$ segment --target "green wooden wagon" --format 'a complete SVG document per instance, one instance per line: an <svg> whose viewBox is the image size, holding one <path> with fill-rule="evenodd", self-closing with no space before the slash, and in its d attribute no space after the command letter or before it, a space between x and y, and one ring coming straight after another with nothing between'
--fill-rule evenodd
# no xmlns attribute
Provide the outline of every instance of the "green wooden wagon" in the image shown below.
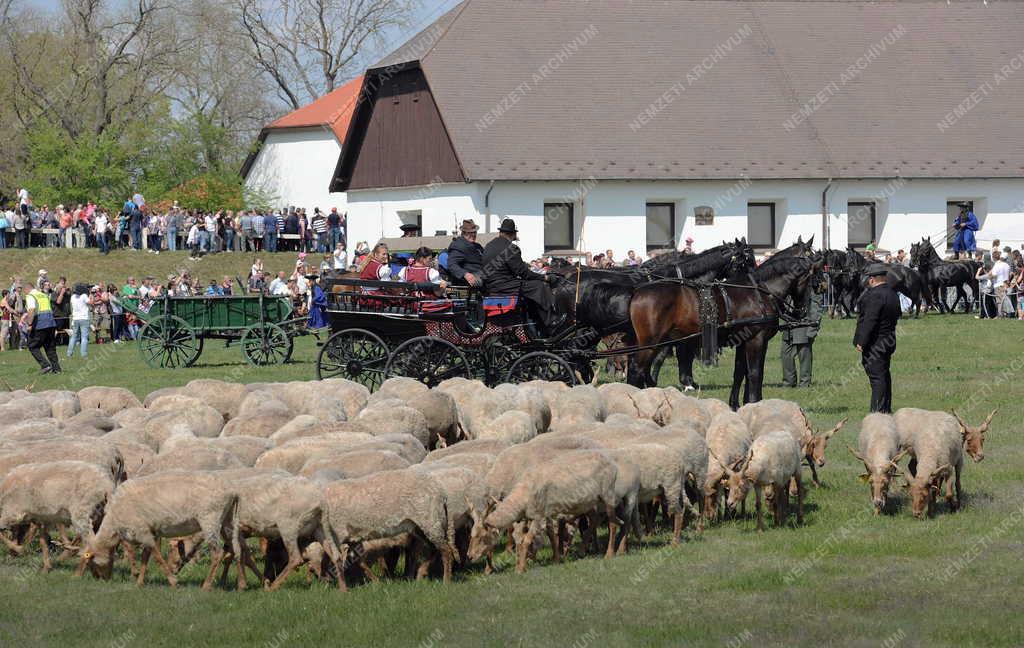
<svg viewBox="0 0 1024 648"><path fill-rule="evenodd" d="M305 318L292 318L292 303L288 297L259 294L233 296L165 297L142 305L136 300L124 300L124 309L137 315L144 323L138 335L137 346L144 361L151 367L177 368L191 366L201 354L205 338L226 339L229 344L238 340L244 358L252 365L284 364L292 355L294 337L305 333Z"/></svg>

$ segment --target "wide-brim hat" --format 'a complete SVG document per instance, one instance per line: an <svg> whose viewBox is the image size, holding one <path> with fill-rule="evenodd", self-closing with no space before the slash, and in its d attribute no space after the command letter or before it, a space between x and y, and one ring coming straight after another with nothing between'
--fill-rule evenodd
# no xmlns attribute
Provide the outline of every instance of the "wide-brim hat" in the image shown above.
<svg viewBox="0 0 1024 648"><path fill-rule="evenodd" d="M469 232L476 232L479 230L479 226L471 219L466 219L461 223L460 231L464 233Z"/></svg>
<svg viewBox="0 0 1024 648"><path fill-rule="evenodd" d="M888 267L884 264L877 263L868 265L865 269L865 274L870 277L877 276L883 276L887 275L888 271Z"/></svg>
<svg viewBox="0 0 1024 648"><path fill-rule="evenodd" d="M516 234L518 231L515 223L513 219L507 218L501 222L501 224L498 229L499 232Z"/></svg>
<svg viewBox="0 0 1024 648"><path fill-rule="evenodd" d="M421 227L415 224L404 224L400 226L400 230L404 232L420 231Z"/></svg>

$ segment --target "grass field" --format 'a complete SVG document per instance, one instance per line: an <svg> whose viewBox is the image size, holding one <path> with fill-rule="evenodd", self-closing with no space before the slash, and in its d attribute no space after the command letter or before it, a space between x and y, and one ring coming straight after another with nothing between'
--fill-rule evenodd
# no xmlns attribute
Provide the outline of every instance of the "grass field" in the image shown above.
<svg viewBox="0 0 1024 648"><path fill-rule="evenodd" d="M77 250L45 248L35 248L26 250L0 249L0 280L7 289L13 276L33 282L39 269L46 268L54 282L61 276L66 276L69 282L112 283L121 288L130 274L137 277L152 276L163 283L170 273L179 274L186 270L192 275L203 280L204 286L211 279L222 280L224 276L237 277L245 281L254 258L252 253L222 253L206 255L200 260L190 260L187 252L164 252L153 254L143 251L115 250L105 257L95 250ZM260 254L266 270L275 273L281 270L291 273L297 256L292 251L273 254ZM308 258L312 265L318 265L321 259L311 254Z"/></svg>
<svg viewBox="0 0 1024 648"><path fill-rule="evenodd" d="M950 515L942 504L934 520L914 520L904 506L895 515L871 516L867 487L856 479L862 469L843 448L842 441L854 444L868 398L867 384L851 346L852 322L828 320L815 347L815 386L799 391L781 389L777 344L770 351L765 396L796 399L819 427L830 426L846 415L851 420L830 447L823 488L810 490L805 524L756 532L751 518L715 525L672 549L664 532L610 561L590 557L555 566L543 557L525 575L516 576L506 560L498 574L460 573L450 587L437 582L394 582L358 587L346 594L295 578L277 593L198 590L203 566L186 567L180 588L171 591L156 567L150 568L150 584L138 590L119 569L111 582L73 579L69 563L44 576L35 558L0 557L0 646L218 646L222 645L467 646L1015 646L1024 645L1024 598L1019 595L1024 573L1024 441L1018 435L1024 410L1020 378L1024 332L1019 322L979 322L964 316L934 316L904 322L894 366L895 405L957 410L976 423L993 407L1001 408L989 432L984 463L965 466L965 510ZM207 376L246 382L313 378L315 347L309 338L299 340L291 365L257 369L244 364L237 349L210 344L195 368L172 371L151 370L141 363L132 345L92 347L89 361L70 360L62 376L40 376L27 352L0 354L0 375L14 386L76 389L89 384L121 385L142 395L156 388ZM698 371L709 395L725 398L733 354L728 352L719 367ZM667 385L672 367L661 376Z"/></svg>

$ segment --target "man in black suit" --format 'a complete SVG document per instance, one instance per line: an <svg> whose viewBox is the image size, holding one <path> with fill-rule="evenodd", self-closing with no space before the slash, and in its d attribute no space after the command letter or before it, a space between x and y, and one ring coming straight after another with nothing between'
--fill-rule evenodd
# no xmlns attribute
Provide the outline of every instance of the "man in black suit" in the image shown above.
<svg viewBox="0 0 1024 648"><path fill-rule="evenodd" d="M861 361L871 386L871 398L870 411L888 413L892 412L892 389L890 367L891 357L896 347L896 324L901 315L899 296L887 285L886 276L888 271L886 265L875 263L864 269L868 279L868 289L860 296L858 321L853 341L854 345L862 355Z"/></svg>
<svg viewBox="0 0 1024 648"><path fill-rule="evenodd" d="M534 273L524 261L520 250L514 241L518 239L516 225L512 219L505 218L498 229L499 235L484 248L483 267L487 294L512 294L521 295L531 302L535 307L548 335L553 335L565 320L565 315L558 316L555 310L555 302L553 294L547 283L551 276Z"/></svg>

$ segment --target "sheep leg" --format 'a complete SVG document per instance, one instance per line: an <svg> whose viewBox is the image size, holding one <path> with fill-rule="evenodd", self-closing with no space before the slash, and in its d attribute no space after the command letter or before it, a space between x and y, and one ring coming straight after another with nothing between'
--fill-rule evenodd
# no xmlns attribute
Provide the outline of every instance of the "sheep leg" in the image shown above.
<svg viewBox="0 0 1024 648"><path fill-rule="evenodd" d="M647 503L643 505L644 507L644 518L646 535L652 535L654 531L653 527L654 525L654 509L652 503Z"/></svg>
<svg viewBox="0 0 1024 648"><path fill-rule="evenodd" d="M5 533L0 533L0 538L6 546L9 552L10 552L14 555L21 555L24 551L24 546L17 543Z"/></svg>
<svg viewBox="0 0 1024 648"><path fill-rule="evenodd" d="M677 511L673 517L673 535L671 541L671 546L678 546L680 542L682 530L684 525L684 511Z"/></svg>
<svg viewBox="0 0 1024 648"><path fill-rule="evenodd" d="M530 523L528 528L517 548L516 574L523 574L526 570L529 550L537 533L540 529L541 521L534 520Z"/></svg>
<svg viewBox="0 0 1024 648"><path fill-rule="evenodd" d="M560 542L558 525L546 525L546 532L552 549L553 557L555 563L562 563L562 558L560 548Z"/></svg>
<svg viewBox="0 0 1024 648"><path fill-rule="evenodd" d="M135 558L135 549L128 541L124 540L121 543L121 547L126 559L129 564L129 568L131 576L136 576L138 568L137 569ZM113 559L113 554L110 558Z"/></svg>
<svg viewBox="0 0 1024 648"><path fill-rule="evenodd" d="M777 488L774 517L775 526L780 527L784 524L788 505L789 493L787 489L781 488Z"/></svg>
<svg viewBox="0 0 1024 648"><path fill-rule="evenodd" d="M763 495L762 488L758 483L755 486L756 514L757 524L757 531L762 532L764 531L763 516L763 503L762 505Z"/></svg>
<svg viewBox="0 0 1024 648"><path fill-rule="evenodd" d="M267 588L268 591L275 591L284 583L288 576L300 566L303 562L302 557L298 550L297 543L295 543L294 552L292 554L292 548L289 548L289 559L288 563L282 572L277 577Z"/></svg>
<svg viewBox="0 0 1024 648"><path fill-rule="evenodd" d="M451 582L452 576L452 570L455 552L453 548L450 544L446 543L440 548L443 573L443 583L447 584Z"/></svg>
<svg viewBox="0 0 1024 648"><path fill-rule="evenodd" d="M804 519L804 502L805 490L802 483L802 481L798 476L797 481L797 523L802 526Z"/></svg>
<svg viewBox="0 0 1024 648"><path fill-rule="evenodd" d="M75 554L76 543L81 537L81 533L75 541L73 541L68 537L66 528L62 523L58 527L58 534L63 546L63 550L56 560L61 561L66 560Z"/></svg>
<svg viewBox="0 0 1024 648"><path fill-rule="evenodd" d="M158 564L163 570L167 578L169 584L172 588L176 588L177 584L177 580L176 576L164 557L158 544L153 546L152 554ZM215 552L214 557L215 560L214 571L220 560ZM208 584L204 581L204 589L209 590ZM206 579L208 581L212 579L212 575Z"/></svg>
<svg viewBox="0 0 1024 648"><path fill-rule="evenodd" d="M226 553L222 545L216 544L215 549L211 558L211 565L207 575L202 585L202 591L211 591L212 585L217 569L225 557ZM243 565L241 557L239 557L239 572L243 571Z"/></svg>
<svg viewBox="0 0 1024 648"><path fill-rule="evenodd" d="M365 577L372 583L377 583L381 580L372 570L372 568L364 561L360 561L359 566ZM423 563L417 571L417 581L421 578L420 570L426 572L426 567L430 566L427 563Z"/></svg>
<svg viewBox="0 0 1024 648"><path fill-rule="evenodd" d="M611 559L615 554L616 540L620 526L613 506L606 506L606 512L608 519L608 542L605 554L605 559Z"/></svg>
<svg viewBox="0 0 1024 648"><path fill-rule="evenodd" d="M945 498L950 511L954 513L958 508L956 500L954 496L954 479L949 479L946 483L946 494Z"/></svg>
<svg viewBox="0 0 1024 648"><path fill-rule="evenodd" d="M956 468L954 472L954 483L957 506L958 510L962 506L963 502L963 497L962 493L961 480L960 469Z"/></svg>
<svg viewBox="0 0 1024 648"><path fill-rule="evenodd" d="M48 534L44 528L39 535L39 541L42 553L43 562L42 565L43 572L48 572L53 568L50 559L49 546L49 539Z"/></svg>
<svg viewBox="0 0 1024 648"><path fill-rule="evenodd" d="M340 544L337 554L333 558L336 574L338 581L338 588L342 591L347 593L348 589L345 577L345 566L349 549L348 544Z"/></svg>
<svg viewBox="0 0 1024 648"><path fill-rule="evenodd" d="M145 576L152 551L149 546L143 548L142 554L140 558L140 566L136 584L140 587L144 584Z"/></svg>

